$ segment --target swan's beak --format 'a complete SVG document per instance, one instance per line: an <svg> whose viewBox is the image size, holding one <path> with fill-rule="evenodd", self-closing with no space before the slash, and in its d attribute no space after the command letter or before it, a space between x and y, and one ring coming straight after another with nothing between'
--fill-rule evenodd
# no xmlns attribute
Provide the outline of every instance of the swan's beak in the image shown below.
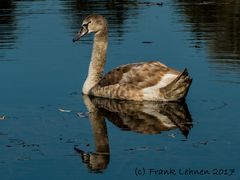
<svg viewBox="0 0 240 180"><path fill-rule="evenodd" d="M82 26L80 30L74 37L72 41L74 42L80 40L80 38L87 34L88 33L88 29Z"/></svg>

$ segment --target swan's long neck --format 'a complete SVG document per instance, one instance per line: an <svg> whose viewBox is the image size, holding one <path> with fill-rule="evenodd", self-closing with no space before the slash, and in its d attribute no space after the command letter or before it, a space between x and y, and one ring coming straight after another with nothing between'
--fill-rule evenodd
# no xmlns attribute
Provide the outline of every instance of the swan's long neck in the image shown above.
<svg viewBox="0 0 240 180"><path fill-rule="evenodd" d="M87 78L83 86L83 94L89 94L92 87L93 87L100 81L103 72L106 59L106 53L108 42L108 34L107 27L104 31L100 31L96 33L95 33L91 60L89 67L88 74Z"/></svg>

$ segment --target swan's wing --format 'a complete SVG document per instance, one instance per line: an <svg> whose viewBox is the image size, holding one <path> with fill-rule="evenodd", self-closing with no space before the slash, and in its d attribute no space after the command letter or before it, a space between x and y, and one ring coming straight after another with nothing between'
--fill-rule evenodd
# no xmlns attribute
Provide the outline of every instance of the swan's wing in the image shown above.
<svg viewBox="0 0 240 180"><path fill-rule="evenodd" d="M98 85L102 87L117 84L131 84L131 85L139 88L140 89L157 85L161 80L164 80L164 76L171 74L175 77L180 73L170 68L159 62L155 61L152 62L138 63L124 65L114 69L106 74L100 81Z"/></svg>
<svg viewBox="0 0 240 180"><path fill-rule="evenodd" d="M114 69L113 69L103 76L103 77L98 83L98 85L102 87L106 86L115 85L113 84L118 84L121 80L122 79L124 74L128 73L132 68L140 65L142 63L130 64L120 66Z"/></svg>

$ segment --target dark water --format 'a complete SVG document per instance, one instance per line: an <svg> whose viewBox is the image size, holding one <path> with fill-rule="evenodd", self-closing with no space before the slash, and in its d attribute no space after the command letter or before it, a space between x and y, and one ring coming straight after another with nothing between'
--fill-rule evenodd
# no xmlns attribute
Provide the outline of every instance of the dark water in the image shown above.
<svg viewBox="0 0 240 180"><path fill-rule="evenodd" d="M64 0L56 1L38 0L34 1L0 0L0 134L0 179L108 179L141 179L239 179L240 175L240 143L239 139L240 133L239 112L240 100L239 92L240 74L240 2L236 0L210 1L183 0L155 1L92 1ZM81 96L81 88L86 77L92 44L92 35L77 44L72 43L71 39L79 27L84 16L93 13L103 14L109 20L110 36L110 43L105 71L122 64L147 60L160 60L164 63L177 69L183 69L187 67L194 80L185 104L141 103L137 104L101 99L90 99ZM198 170L199 174L183 174L189 170ZM168 170L168 175L155 174L162 170ZM89 109L94 108L94 113L88 113Z"/></svg>

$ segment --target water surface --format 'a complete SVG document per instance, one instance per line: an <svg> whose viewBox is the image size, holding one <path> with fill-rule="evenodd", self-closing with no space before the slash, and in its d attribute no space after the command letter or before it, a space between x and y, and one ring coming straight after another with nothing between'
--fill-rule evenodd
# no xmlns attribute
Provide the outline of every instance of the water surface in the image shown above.
<svg viewBox="0 0 240 180"><path fill-rule="evenodd" d="M79 179L105 179L109 178L118 179L160 178L165 179L239 179L239 134L239 108L240 102L239 91L240 43L239 18L240 6L238 1L196 1L172 0L160 2L135 0L127 1L90 1L68 0L52 1L42 0L32 1L2 0L0 4L0 146L0 179L7 179ZM103 14L109 21L110 34L107 61L105 72L121 64L143 61L158 60L170 66L180 70L187 67L194 81L184 104L129 104L124 102L88 99L81 96L81 88L86 77L92 44L92 36L88 36L78 43L72 43L72 37L78 30L83 17L92 13ZM153 175L148 172L142 177L136 176L136 170L143 170L154 169L176 170L178 174L162 175ZM180 173L189 168L199 170L207 170L212 173L205 175L184 175ZM227 169L227 175L213 175L213 169ZM89 106L92 102L95 108L95 113L89 114ZM230 175L232 168L234 172Z"/></svg>

